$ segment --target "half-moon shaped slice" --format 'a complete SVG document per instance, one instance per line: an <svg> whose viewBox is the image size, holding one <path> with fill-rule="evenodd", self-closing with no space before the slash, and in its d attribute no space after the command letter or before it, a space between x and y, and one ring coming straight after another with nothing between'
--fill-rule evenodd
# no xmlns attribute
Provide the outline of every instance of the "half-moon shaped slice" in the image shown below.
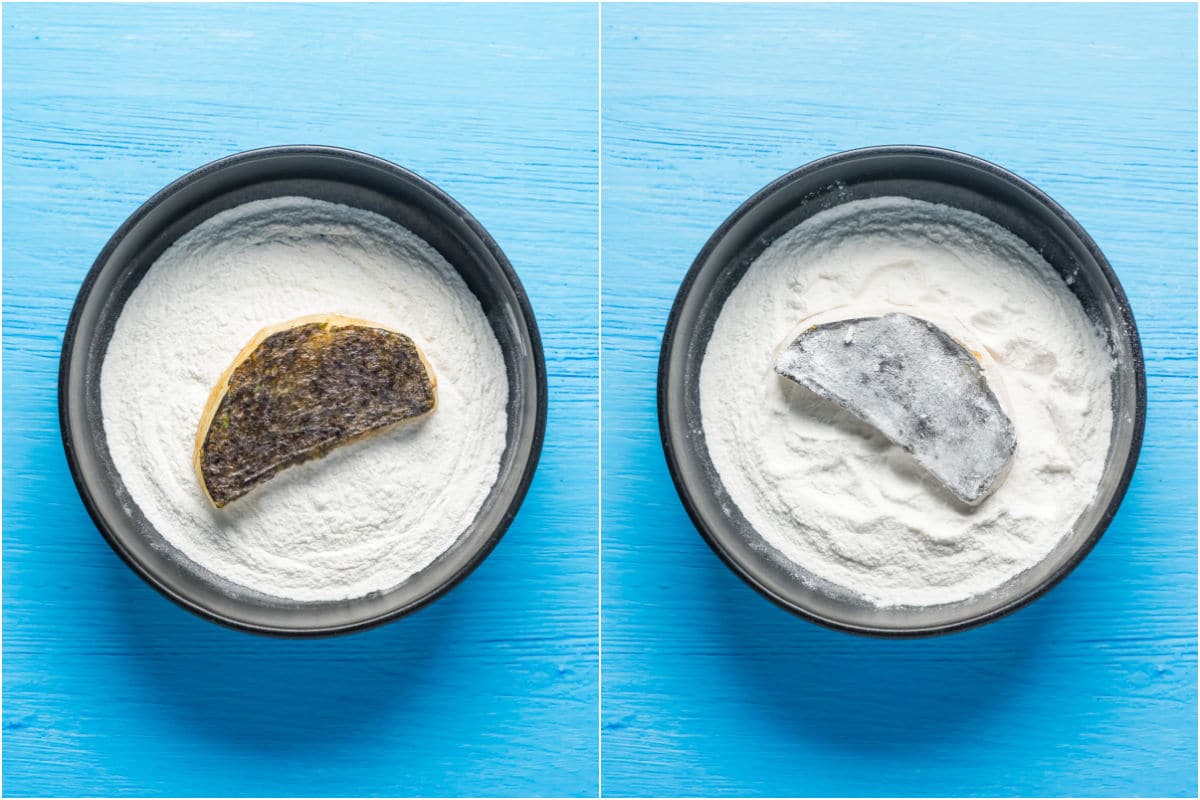
<svg viewBox="0 0 1200 800"><path fill-rule="evenodd" d="M980 365L968 350L932 322L899 312L812 325L782 347L775 364L775 372L838 404L879 431L910 454L925 469L964 503L978 505L1002 483L1017 444L1014 426L988 384Z"/></svg>
<svg viewBox="0 0 1200 800"><path fill-rule="evenodd" d="M410 337L375 323L334 315L316 315L265 328L252 338L218 380L201 415L194 448L194 467L206 496L218 509L241 497L286 468L323 456L334 448L391 427L416 420L431 413L437 405L436 376L420 350Z"/></svg>

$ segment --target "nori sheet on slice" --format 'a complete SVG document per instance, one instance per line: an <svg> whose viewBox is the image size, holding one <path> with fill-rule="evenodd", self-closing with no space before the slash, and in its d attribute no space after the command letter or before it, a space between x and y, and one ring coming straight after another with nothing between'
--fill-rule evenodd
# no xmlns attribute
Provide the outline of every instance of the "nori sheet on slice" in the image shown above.
<svg viewBox="0 0 1200 800"><path fill-rule="evenodd" d="M377 430L430 413L436 405L436 384L415 343L403 334L381 328L314 322L280 330L264 339L231 373L224 393L212 417L197 454L197 469L213 505L221 507L243 496L284 469L322 456L332 449Z"/></svg>

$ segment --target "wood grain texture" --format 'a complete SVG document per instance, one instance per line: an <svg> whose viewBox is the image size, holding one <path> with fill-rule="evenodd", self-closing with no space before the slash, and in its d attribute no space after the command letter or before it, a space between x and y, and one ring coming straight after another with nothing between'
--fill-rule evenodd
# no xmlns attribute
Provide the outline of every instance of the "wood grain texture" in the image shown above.
<svg viewBox="0 0 1200 800"><path fill-rule="evenodd" d="M669 6L606 4L602 10L603 128L603 790L606 795L1196 795L1196 636L1196 7L875 5ZM1033 181L1063 204L1098 240L1124 283L1139 321L1147 358L1149 421L1140 465L1123 508L1098 548L1068 580L1034 605L985 628L933 640L880 642L827 631L791 616L755 594L719 562L695 532L672 489L655 428L655 372L662 329L679 282L709 234L748 195L785 171L828 153L859 146L908 143L946 146L996 161Z"/></svg>
<svg viewBox="0 0 1200 800"><path fill-rule="evenodd" d="M289 5L86 6L9 5L4 8L4 199L3 791L9 795L595 795L597 781L597 152L597 11L594 5L545 7ZM370 152L407 166L440 185L476 215L510 257L528 291L544 337L552 402L541 466L514 525L490 558L455 591L411 617L366 634L314 642L269 640L218 628L175 607L135 577L105 545L74 493L57 429L55 379L62 334L79 283L108 236L148 195L186 171L229 152L280 143L334 144Z"/></svg>

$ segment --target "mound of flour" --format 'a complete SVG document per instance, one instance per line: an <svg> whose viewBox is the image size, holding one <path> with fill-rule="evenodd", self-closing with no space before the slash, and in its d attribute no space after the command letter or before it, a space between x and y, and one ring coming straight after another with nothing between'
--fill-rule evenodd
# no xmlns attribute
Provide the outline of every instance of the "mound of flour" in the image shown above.
<svg viewBox="0 0 1200 800"><path fill-rule="evenodd" d="M903 198L878 198L844 204L811 217L773 243L750 267L723 307L707 347L699 376L702 420L710 458L732 500L765 541L798 566L879 606L943 604L984 594L1036 564L1065 536L1094 496L1105 463L1112 424L1110 360L1104 341L1066 285L1038 254L1004 228L969 212ZM1002 402L1016 429L1018 444L1006 482L977 508L962 505L898 447L846 411L773 372L774 351L804 316L841 306L847 317L889 309L935 320L954 337L986 347L1003 388Z"/></svg>
<svg viewBox="0 0 1200 800"><path fill-rule="evenodd" d="M453 546L472 521L495 483L506 438L507 380L501 350L476 298L449 264L422 239L383 217L366 211L305 198L287 197L248 203L212 217L182 237L156 261L127 302L116 325L101 370L101 398L105 432L112 459L133 500L165 539L202 567L237 584L279 598L306 601L350 599L397 586ZM259 329L302 316L329 312L374 321L409 335L424 351L438 379L439 408L426 419L334 450L326 457L287 470L223 510L210 506L193 470L193 441L206 399L224 369Z"/></svg>

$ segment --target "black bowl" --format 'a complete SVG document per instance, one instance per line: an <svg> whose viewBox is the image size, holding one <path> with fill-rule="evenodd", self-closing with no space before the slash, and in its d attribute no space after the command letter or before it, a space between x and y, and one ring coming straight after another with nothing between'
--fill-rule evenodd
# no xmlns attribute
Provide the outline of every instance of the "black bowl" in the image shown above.
<svg viewBox="0 0 1200 800"><path fill-rule="evenodd" d="M756 193L723 222L701 250L681 286L667 322L659 364L658 401L660 431L670 471L686 510L705 539L731 569L768 598L807 619L849 632L886 636L917 636L944 633L988 622L1025 605L1055 585L1083 559L1103 534L1124 496L1139 455L1146 409L1144 364L1134 317L1118 280L1097 245L1068 213L1033 185L994 164L953 151L917 146L886 146L854 150L826 157L790 172ZM1056 548L1042 562L988 594L955 603L926 607L877 607L798 568L763 540L732 502L710 460L701 423L699 385L701 363L716 320L728 296L757 257L780 236L816 213L850 201L885 196L902 196L969 210L992 220L1029 243L1068 283L1091 320L1106 334L1117 364L1113 377L1113 430L1106 466L1094 500Z"/></svg>
<svg viewBox="0 0 1200 800"><path fill-rule="evenodd" d="M206 618L236 628L266 634L312 636L354 631L395 619L439 597L468 574L492 550L512 520L527 491L540 454L545 426L547 383L540 337L530 303L511 265L492 238L466 210L430 182L390 162L346 149L314 146L284 146L247 151L197 168L154 195L120 226L99 255L81 287L65 333L59 376L60 426L69 467L85 506L110 545L140 576L173 601ZM482 305L503 353L509 384L507 440L497 480L474 521L452 549L393 590L352 600L332 602L289 602L237 586L195 564L170 545L148 521L130 497L110 457L102 421L99 375L109 340L126 300L158 256L181 236L215 214L247 202L281 196L304 196L365 209L385 216L422 237L453 266Z"/></svg>

